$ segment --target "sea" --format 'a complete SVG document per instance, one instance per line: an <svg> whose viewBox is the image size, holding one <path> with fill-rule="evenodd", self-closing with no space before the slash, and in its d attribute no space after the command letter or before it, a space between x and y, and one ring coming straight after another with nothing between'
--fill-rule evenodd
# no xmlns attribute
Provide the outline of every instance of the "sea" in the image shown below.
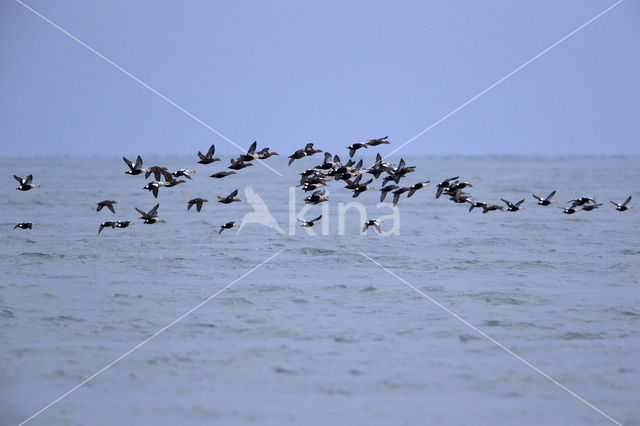
<svg viewBox="0 0 640 426"><path fill-rule="evenodd" d="M121 158L2 158L3 182L0 193L0 424L67 425L285 425L479 425L571 425L640 424L640 216L637 208L619 213L609 201L640 203L640 157L463 157L405 157L406 164L417 168L400 182L401 186L431 180L431 186L401 197L396 210L379 202L381 179L372 181L373 188L353 199L343 182L328 182L329 201L306 209L298 173L321 162L320 154L288 164L285 154L259 163L220 180L208 175L226 169L228 159L208 165L196 164L197 158L142 155L145 164L197 170L190 180L171 188L160 188L158 198L143 189L145 177L124 175L127 168ZM486 213L435 195L435 183L455 176L474 185L466 189L476 201L525 200L522 211ZM561 210L572 198L592 196L603 206L567 216ZM243 225L219 233L220 225L252 216L244 216L266 206L273 227L248 218ZM149 211L156 203L163 222L144 225L134 207ZM25 192L17 191L13 175L30 175L41 187ZM136 224L125 229L106 228L98 235L99 224L112 220L133 220ZM371 228L362 234L363 220L385 217L380 236ZM546 207L536 205L532 192L544 197L555 189L558 202ZM187 201L196 197L208 199L201 211L187 210ZM310 220L322 214L321 222L308 232L294 219ZM115 212L95 210L97 201L116 200ZM237 188L240 201L226 205L216 202ZM32 230L13 229L18 222L37 222Z"/></svg>

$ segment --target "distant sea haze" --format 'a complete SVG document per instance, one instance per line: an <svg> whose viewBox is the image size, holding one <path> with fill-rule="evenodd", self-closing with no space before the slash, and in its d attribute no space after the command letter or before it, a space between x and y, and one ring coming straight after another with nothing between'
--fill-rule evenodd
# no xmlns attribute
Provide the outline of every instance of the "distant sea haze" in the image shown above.
<svg viewBox="0 0 640 426"><path fill-rule="evenodd" d="M117 423L198 424L491 424L606 424L606 418L500 348L405 284L404 280L501 343L621 423L634 424L640 416L637 402L640 340L638 208L620 213L608 201L622 202L630 195L640 203L638 157L403 157L417 169L401 181L401 186L431 179L431 186L399 200L399 234L381 237L370 228L364 236L358 209L346 211L343 235L339 235L338 206L354 201L342 182L329 183L328 235L310 235L296 223L295 235L289 233L290 207L289 188L298 184L300 172L321 162L321 155L300 159L287 168L287 152L267 160L283 177L258 164L219 180L208 176L227 167L229 159L202 167L195 157L142 155L145 166L196 169L191 179L173 188L161 188L157 199L144 189L145 176L128 176L121 157L0 159L1 168L7 171L0 200L2 211L0 299L1 422L16 425L169 323L279 251L279 255L38 416L33 424ZM525 200L522 212L483 212L435 196L434 184L452 176L474 183L468 190L477 201ZM247 186L262 198L284 233L254 223L217 234L221 224L239 220L253 209L243 195ZM390 212L378 205L380 180L354 200L364 205L369 220ZM566 216L559 207L580 196L593 196L603 207ZM134 207L149 211L157 203L164 223L144 225ZM21 193L10 175L32 176L41 187ZM100 223L111 220L135 220L134 227L98 231ZM545 196L555 189L558 203L541 208L531 194ZM241 201L225 205L215 201L237 189ZM115 199L115 215L105 208L96 213L96 202ZM197 197L208 199L199 213L186 202ZM323 211L319 204L303 214L310 221ZM12 229L19 222L38 222L32 230ZM305 194L296 189L295 209L301 211ZM397 275L401 281L359 253L363 253ZM136 152L124 154L135 161Z"/></svg>

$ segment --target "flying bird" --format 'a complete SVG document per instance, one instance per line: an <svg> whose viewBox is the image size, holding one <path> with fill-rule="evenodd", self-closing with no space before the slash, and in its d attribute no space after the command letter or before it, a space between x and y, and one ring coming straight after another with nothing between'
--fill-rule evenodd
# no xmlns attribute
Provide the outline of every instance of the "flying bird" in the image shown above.
<svg viewBox="0 0 640 426"><path fill-rule="evenodd" d="M222 161L218 158L213 158L213 156L215 152L215 146L216 145L212 144L209 149L206 155L203 155L199 150L197 154L200 159L198 163L206 165L216 161Z"/></svg>
<svg viewBox="0 0 640 426"><path fill-rule="evenodd" d="M208 202L208 200L201 198L195 198L190 200L189 199L187 206L187 211L191 209L191 208L195 203L197 211L198 212L200 212L203 205L203 203Z"/></svg>
<svg viewBox="0 0 640 426"><path fill-rule="evenodd" d="M102 208L106 207L113 213L115 213L115 208L114 210L113 204L117 204L117 202L112 200L104 200L102 201L97 203L97 207L96 211L98 211L98 212L102 210Z"/></svg>
<svg viewBox="0 0 640 426"><path fill-rule="evenodd" d="M620 204L610 201L611 203L612 204L616 206L616 210L622 212L627 210L631 208L633 208L633 206L628 206L628 203L631 201L632 197L633 196L629 196L625 201L624 203Z"/></svg>
<svg viewBox="0 0 640 426"><path fill-rule="evenodd" d="M18 190L23 191L27 191L37 187L39 188L42 185L38 184L31 184L33 176L31 174L24 178L24 179L15 175L13 175L14 179L16 179L19 183L19 187L15 188Z"/></svg>

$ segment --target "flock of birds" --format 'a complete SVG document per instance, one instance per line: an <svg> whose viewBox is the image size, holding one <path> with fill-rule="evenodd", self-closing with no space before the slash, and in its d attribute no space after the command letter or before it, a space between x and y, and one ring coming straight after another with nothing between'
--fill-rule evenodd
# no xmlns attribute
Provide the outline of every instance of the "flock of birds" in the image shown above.
<svg viewBox="0 0 640 426"><path fill-rule="evenodd" d="M363 160L356 161L352 158L358 150L390 143L387 136L353 144L347 147L349 151L349 160L344 164L338 155L333 156L328 152L324 152L324 159L322 163L300 173L299 187L305 192L313 192L304 199L305 203L313 205L328 201L329 197L324 187L330 182L345 182L344 188L352 191L352 197L356 198L363 192L376 189L370 183L384 175L380 192L380 202L383 202L389 193L393 193L393 205L396 206L404 193L409 199L419 190L430 186L430 180L420 181L410 186L400 186L400 181L415 170L415 166L407 166L402 158L398 164L385 162L378 152L374 164L367 168L363 168ZM460 180L458 175L436 184L436 200L444 195L451 201L458 204L469 204L469 213L475 208L481 208L483 213L497 210L515 212L523 209L524 199L514 203L501 197L504 205L494 204L482 201L476 201L465 189L473 187L472 183ZM144 174L146 180L152 175L154 179L143 187L157 198L161 188L170 188L186 182L183 178L191 180L191 175L197 170L181 169L170 173L166 167L156 166L143 168L143 159L138 155L135 163L123 157L128 169L125 174L135 176ZM221 179L234 174L238 171L253 165L252 160L263 160L278 154L266 147L256 152L258 142L254 141L246 153L230 160L229 171L221 171L211 174L210 178ZM601 207L603 203L597 203L594 197L583 196L569 201L562 209L563 214L573 214L579 211L590 211ZM295 161L324 151L314 148L314 143L309 143L303 148L297 150L289 156L289 166ZM159 203L146 212L135 207L145 225L165 221L158 216ZM133 220L104 221L98 227L98 235L106 228L126 228L135 224ZM211 145L206 155L198 152L199 164L206 165L222 160L214 157L216 145ZM32 183L33 176L29 175L25 178L14 175L19 184L16 190L27 191L41 186ZM555 189L545 198L532 194L539 206L548 206L559 201L551 199L556 193ZM218 196L218 202L225 204L240 202L237 189L225 196ZM208 200L204 198L195 198L187 201L187 211L194 207L198 213ZM364 224L361 232L366 232L369 227L373 227L378 233L382 232L380 219L369 219ZM101 211L105 207L115 214L115 200L104 200L97 203L97 212ZM630 196L622 203L610 202L615 206L617 211L623 212L634 207L629 205L632 197ZM297 219L303 227L312 227L321 222L322 214L312 220ZM230 221L220 226L218 233L239 226L235 221ZM14 229L31 229L38 223L24 222L15 225ZM372 175L368 180L362 181L364 175Z"/></svg>

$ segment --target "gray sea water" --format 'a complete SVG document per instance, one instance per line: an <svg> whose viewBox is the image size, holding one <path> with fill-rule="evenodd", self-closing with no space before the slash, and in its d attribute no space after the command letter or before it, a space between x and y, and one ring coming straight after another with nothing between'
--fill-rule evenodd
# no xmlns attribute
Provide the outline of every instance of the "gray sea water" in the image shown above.
<svg viewBox="0 0 640 426"><path fill-rule="evenodd" d="M435 197L433 186L400 201L399 236L361 235L358 211L347 212L344 235L338 234L338 203L352 201L350 194L335 183L330 184L329 235L309 235L296 225L296 235L289 235L289 186L297 184L299 171L317 164L320 158L302 159L287 167L284 157L266 160L284 175L280 177L258 164L220 181L207 176L226 167L228 161L201 167L192 157L153 157L142 154L146 165L198 169L191 182L159 191L159 213L167 222L143 226L133 207L149 210L157 201L143 188L145 179L122 174L127 169L120 158L98 159L49 158L0 160L5 177L1 187L0 288L0 424L18 424L237 279L233 285L32 419L29 424L269 424L609 424L610 420L434 303L439 303L622 424L640 424L640 217L636 208L620 214L608 202L632 196L640 203L640 158L407 157L418 170L403 181L406 185L429 178L434 182L456 175L475 184L470 193L485 201L526 199L524 212L485 214ZM287 235L255 224L217 234L219 225L252 211L242 193L248 184L261 196ZM536 207L532 191L544 196L555 189L561 204L577 196L590 195L605 203L599 210L566 216L556 206ZM389 209L377 209L378 190L359 196L370 218L389 214ZM43 187L22 194L10 175L29 175ZM96 232L101 221L137 219L134 227ZM186 211L186 201L198 196L210 199L201 212ZM237 188L242 202L226 206L213 201ZM116 199L116 213L95 211L96 201ZM38 222L32 231L13 229L15 222ZM401 281L360 254L359 250L393 272ZM252 268L280 251L276 257L244 277ZM322 210L317 205L304 215L309 219ZM302 208L302 194L297 193L296 207Z"/></svg>

